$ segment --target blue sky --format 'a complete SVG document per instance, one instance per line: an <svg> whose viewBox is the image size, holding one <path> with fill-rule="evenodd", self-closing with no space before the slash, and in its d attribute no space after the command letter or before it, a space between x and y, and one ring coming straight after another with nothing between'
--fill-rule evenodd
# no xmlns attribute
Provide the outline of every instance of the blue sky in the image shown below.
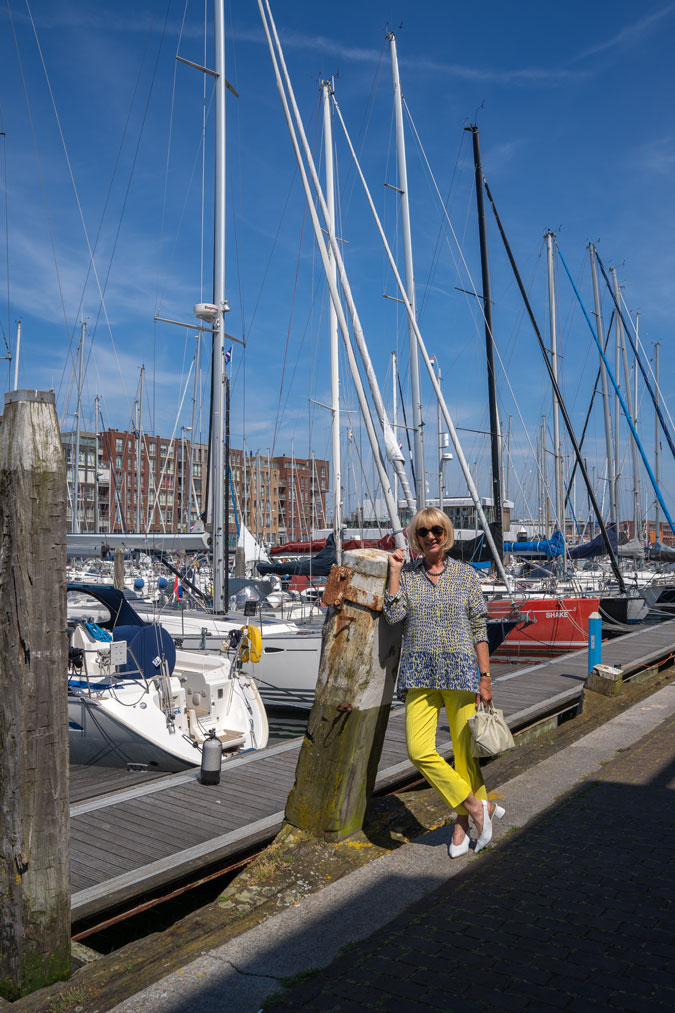
<svg viewBox="0 0 675 1013"><path fill-rule="evenodd" d="M336 94L393 248L402 263L396 194L383 183L397 184L387 28L396 30L403 92L423 148L406 122L413 243L421 331L443 371L445 396L484 495L490 492L484 431L488 423L482 327L473 300L457 290L472 286L442 215L424 159L431 167L477 288L480 278L470 137L463 128L477 116L484 168L544 333L548 320L544 231L553 229L590 312L592 305L587 244L594 241L606 266L616 266L629 310L639 312L640 334L649 358L661 341L661 382L668 398L675 372L671 337L675 303L675 254L668 229L674 212L675 132L672 114L675 2L486 3L345 1L335 6L276 1L272 6L308 135L321 160L318 81L335 75ZM168 435L191 423L194 332L152 322L154 314L189 321L193 302L210 297L211 201L211 83L208 79L204 220L202 233L202 74L175 61L175 53L202 64L204 3L52 1L10 2L17 42L6 6L0 10L1 199L0 220L0 322L12 348L18 318L23 325L19 386L56 389L63 426L72 426L74 357L81 319L87 322L84 422L93 426L93 397L100 394L105 425L129 427L141 364L146 365L145 428ZM254 451L329 456L328 413L309 402L330 400L325 286L254 0L227 7L227 76L240 98L228 97L228 331L247 340L246 353L234 345L232 440ZM544 368L493 223L488 221L495 334L499 354L498 381L502 422L513 416L511 496L525 514L536 509L536 480L529 447L551 405ZM385 399L391 405L391 351L399 350L404 388L408 382L407 326L399 305L381 296L397 292L336 124L340 230L352 287ZM559 264L558 307L564 390L576 428L581 430L597 367L586 324ZM597 398L585 447L602 496L604 435ZM360 473L359 445L370 485L372 471L356 416L351 416L354 434L345 468L349 496ZM430 493L435 494L435 413L427 380L424 389ZM640 389L640 433L651 456L654 444L654 413ZM672 513L675 476L664 440L662 483ZM447 466L448 490L463 495L462 477L455 461ZM343 381L344 405L356 408L350 382ZM602 305L607 326L612 307L606 293ZM206 438L205 410L197 428ZM12 375L1 363L6 388Z"/></svg>

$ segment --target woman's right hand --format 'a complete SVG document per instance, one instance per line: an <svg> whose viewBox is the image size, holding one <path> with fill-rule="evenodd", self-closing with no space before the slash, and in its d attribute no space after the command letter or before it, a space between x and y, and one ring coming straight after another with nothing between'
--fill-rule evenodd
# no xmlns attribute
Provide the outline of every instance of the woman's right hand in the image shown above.
<svg viewBox="0 0 675 1013"><path fill-rule="evenodd" d="M397 548L389 555L389 563L390 573L399 575L405 561L405 551L401 548Z"/></svg>
<svg viewBox="0 0 675 1013"><path fill-rule="evenodd" d="M392 595L396 595L400 587L400 577L405 557L404 549L398 547L389 555L389 565L387 587L388 592Z"/></svg>

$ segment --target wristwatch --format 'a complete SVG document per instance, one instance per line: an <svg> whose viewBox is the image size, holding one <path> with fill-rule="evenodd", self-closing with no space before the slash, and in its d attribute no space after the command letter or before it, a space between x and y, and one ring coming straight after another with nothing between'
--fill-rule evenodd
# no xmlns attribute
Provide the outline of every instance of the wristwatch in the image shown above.
<svg viewBox="0 0 675 1013"><path fill-rule="evenodd" d="M480 678L486 678L490 679L491 675L489 671L485 671L487 672L480 672Z"/></svg>

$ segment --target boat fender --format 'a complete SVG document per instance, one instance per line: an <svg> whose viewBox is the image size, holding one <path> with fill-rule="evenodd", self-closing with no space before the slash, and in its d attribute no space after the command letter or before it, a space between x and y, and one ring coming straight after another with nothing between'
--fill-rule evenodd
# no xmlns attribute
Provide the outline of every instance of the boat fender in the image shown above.
<svg viewBox="0 0 675 1013"><path fill-rule="evenodd" d="M250 625L241 628L243 639L243 645L240 656L242 663L250 662L257 663L260 661L262 653L262 642L261 633L258 627Z"/></svg>
<svg viewBox="0 0 675 1013"><path fill-rule="evenodd" d="M200 782L205 785L217 785L220 781L222 758L222 745L220 741L216 736L215 729L210 729L209 736L204 742L202 748L200 778Z"/></svg>

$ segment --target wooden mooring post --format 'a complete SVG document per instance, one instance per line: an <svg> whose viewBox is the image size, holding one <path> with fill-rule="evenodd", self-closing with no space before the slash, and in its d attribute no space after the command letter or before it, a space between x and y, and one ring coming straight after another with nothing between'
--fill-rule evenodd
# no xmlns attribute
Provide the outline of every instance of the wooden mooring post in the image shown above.
<svg viewBox="0 0 675 1013"><path fill-rule="evenodd" d="M0 429L0 827L0 996L12 1000L70 974L70 899L66 604L65 581L66 551L66 480L63 450L52 392L18 390L5 394L5 409Z"/></svg>
<svg viewBox="0 0 675 1013"><path fill-rule="evenodd" d="M401 631L384 620L382 609L388 569L388 553L373 548L345 552L344 565L332 567L323 598L329 607L323 630L322 649L315 699L296 768L295 785L287 799L286 821L327 841L338 842L361 829L367 805L373 790L388 719L400 654Z"/></svg>
<svg viewBox="0 0 675 1013"><path fill-rule="evenodd" d="M116 588L123 591L125 587L124 580L124 550L120 547L116 547L114 554L113 583Z"/></svg>

